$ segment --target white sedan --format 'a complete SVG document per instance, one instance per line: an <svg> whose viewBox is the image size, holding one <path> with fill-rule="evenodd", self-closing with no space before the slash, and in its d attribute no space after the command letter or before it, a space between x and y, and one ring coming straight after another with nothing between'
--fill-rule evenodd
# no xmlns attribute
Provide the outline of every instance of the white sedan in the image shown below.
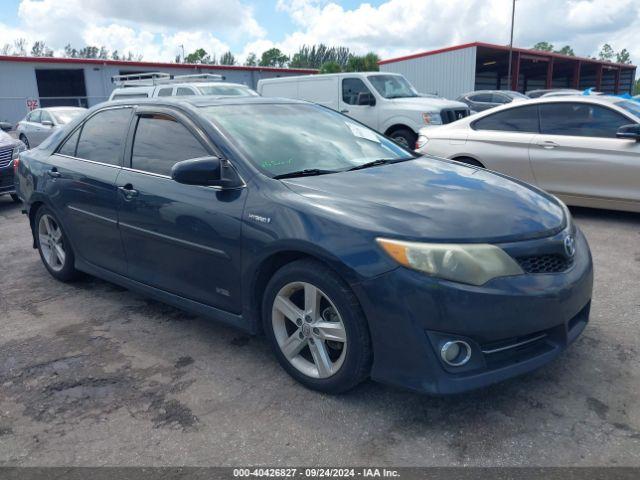
<svg viewBox="0 0 640 480"><path fill-rule="evenodd" d="M54 132L66 124L79 115L85 113L87 109L79 107L50 107L46 108L36 109L28 113L25 118L18 123L16 129L16 133L19 139L29 148L33 148L38 145Z"/></svg>
<svg viewBox="0 0 640 480"><path fill-rule="evenodd" d="M418 152L455 160L500 172L538 186L556 195L570 205L640 212L640 102L609 96L565 96L541 98L517 104L510 104L471 116L441 127L421 130L416 146Z"/></svg>

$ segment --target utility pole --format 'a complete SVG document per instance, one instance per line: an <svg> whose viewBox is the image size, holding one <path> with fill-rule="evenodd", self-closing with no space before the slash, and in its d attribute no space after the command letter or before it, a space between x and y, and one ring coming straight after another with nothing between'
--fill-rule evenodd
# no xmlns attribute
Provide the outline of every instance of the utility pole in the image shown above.
<svg viewBox="0 0 640 480"><path fill-rule="evenodd" d="M179 45L182 50L182 63L185 63L185 52L184 45L182 44L180 45Z"/></svg>
<svg viewBox="0 0 640 480"><path fill-rule="evenodd" d="M512 9L511 22L510 41L509 48L508 71L508 89L510 90L513 83L511 78L512 66L513 41L515 12L515 8L516 0L512 0Z"/></svg>

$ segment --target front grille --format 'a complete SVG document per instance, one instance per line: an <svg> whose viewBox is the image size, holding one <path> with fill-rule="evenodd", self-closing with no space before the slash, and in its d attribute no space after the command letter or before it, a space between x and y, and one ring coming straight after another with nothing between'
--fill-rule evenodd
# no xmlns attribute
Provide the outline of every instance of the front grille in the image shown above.
<svg viewBox="0 0 640 480"><path fill-rule="evenodd" d="M6 167L11 163L12 157L13 147L8 147L10 148L4 148L0 149L0 168L2 168Z"/></svg>
<svg viewBox="0 0 640 480"><path fill-rule="evenodd" d="M557 273L566 271L571 265L572 261L561 255L547 254L549 255L541 255L521 257L515 258L523 270L527 273L535 274L546 273Z"/></svg>
<svg viewBox="0 0 640 480"><path fill-rule="evenodd" d="M443 124L447 124L455 121L465 117L469 115L469 109L444 109L440 112Z"/></svg>

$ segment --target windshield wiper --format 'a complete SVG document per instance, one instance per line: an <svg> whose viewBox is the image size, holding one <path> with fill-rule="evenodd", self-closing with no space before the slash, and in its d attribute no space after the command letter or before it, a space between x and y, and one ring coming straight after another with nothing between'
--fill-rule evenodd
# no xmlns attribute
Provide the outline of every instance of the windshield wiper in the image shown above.
<svg viewBox="0 0 640 480"><path fill-rule="evenodd" d="M280 174L271 178L278 179L293 178L297 177L310 176L314 176L334 173L338 173L338 171L334 170L310 169L305 169L296 171Z"/></svg>
<svg viewBox="0 0 640 480"><path fill-rule="evenodd" d="M350 168L345 171L351 171L358 170L381 165L395 163L414 159L414 157L406 157L408 158L392 159L378 159L359 165Z"/></svg>

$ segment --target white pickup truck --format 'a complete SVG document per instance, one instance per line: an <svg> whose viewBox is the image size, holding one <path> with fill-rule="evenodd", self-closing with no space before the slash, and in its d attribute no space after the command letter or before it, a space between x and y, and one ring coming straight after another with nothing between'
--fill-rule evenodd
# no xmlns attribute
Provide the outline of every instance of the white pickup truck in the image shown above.
<svg viewBox="0 0 640 480"><path fill-rule="evenodd" d="M349 116L378 131L383 133L406 147L413 149L420 129L426 126L447 124L469 115L470 111L466 104L433 96L420 95L408 81L401 74L371 72L362 72L286 77L259 80L257 89L259 94L266 97L280 97L305 100L326 106Z"/></svg>

